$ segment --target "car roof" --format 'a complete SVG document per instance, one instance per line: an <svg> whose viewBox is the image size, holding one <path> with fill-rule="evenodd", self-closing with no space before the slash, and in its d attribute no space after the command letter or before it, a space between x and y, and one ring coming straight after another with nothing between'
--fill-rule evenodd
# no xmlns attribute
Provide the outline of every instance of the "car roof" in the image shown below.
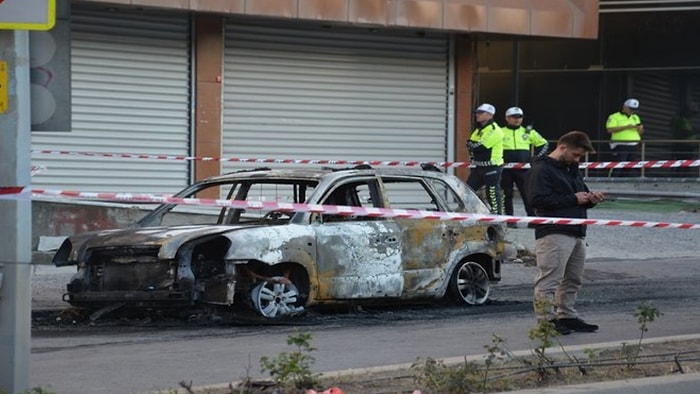
<svg viewBox="0 0 700 394"><path fill-rule="evenodd" d="M245 179L302 179L319 181L323 178L342 178L350 176L373 175L386 175L409 176L432 177L439 178L452 176L437 169L425 170L421 168L397 168L393 167L375 168L367 166L359 166L361 167L341 168L293 169L280 169L260 168L246 169L228 173L208 178L202 182L220 182L233 181Z"/></svg>

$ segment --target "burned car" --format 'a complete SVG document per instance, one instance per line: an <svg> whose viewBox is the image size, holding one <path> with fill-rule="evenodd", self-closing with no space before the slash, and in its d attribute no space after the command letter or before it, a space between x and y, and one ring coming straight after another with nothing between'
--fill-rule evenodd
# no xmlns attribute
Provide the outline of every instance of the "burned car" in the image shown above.
<svg viewBox="0 0 700 394"><path fill-rule="evenodd" d="M250 169L213 177L187 187L174 197L266 202L258 209L167 203L154 208L131 228L99 231L74 235L65 240L52 260L56 266L77 265L77 271L68 284L63 299L72 305L96 311L127 306L136 308L199 306L218 308L248 307L267 319L298 314L309 306L345 303L394 303L414 300L450 299L463 304L482 304L488 299L491 283L500 280L501 261L505 246L503 225L469 220L407 219L375 214L363 217L361 208L382 208L487 214L488 210L475 193L456 177L436 170L361 167L348 169L290 170ZM282 211L274 207L282 203L353 207L349 210Z"/></svg>

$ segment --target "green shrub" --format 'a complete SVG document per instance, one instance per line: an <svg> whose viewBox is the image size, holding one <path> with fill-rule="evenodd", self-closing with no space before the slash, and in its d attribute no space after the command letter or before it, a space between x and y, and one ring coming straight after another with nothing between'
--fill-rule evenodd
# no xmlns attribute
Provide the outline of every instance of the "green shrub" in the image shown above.
<svg viewBox="0 0 700 394"><path fill-rule="evenodd" d="M261 357L260 362L262 373L269 372L271 378L281 387L288 390L304 390L312 388L317 383L318 375L311 372L311 368L316 359L309 354L316 349L311 346L311 334L299 332L288 337L287 344L291 346L295 346L297 350L290 352L283 352L273 358L265 356Z"/></svg>

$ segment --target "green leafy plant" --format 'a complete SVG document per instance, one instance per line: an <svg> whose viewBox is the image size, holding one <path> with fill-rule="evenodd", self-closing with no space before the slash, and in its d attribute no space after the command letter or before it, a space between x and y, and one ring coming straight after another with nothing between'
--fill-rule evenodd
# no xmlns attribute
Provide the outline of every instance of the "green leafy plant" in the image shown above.
<svg viewBox="0 0 700 394"><path fill-rule="evenodd" d="M536 359L536 364L538 367L538 377L540 381L546 379L547 375L545 366L554 364L554 360L549 357L546 353L546 349L552 347L556 342L564 355L571 362L578 365L579 372L584 375L587 373L585 367L581 366L578 359L574 356L568 353L557 337L561 335L556 329L553 323L548 320L540 319L535 327L529 331L528 335L530 339L539 341L539 344L533 349ZM549 315L548 311L552 311L554 307L553 301L547 299L537 299L534 304L535 309L538 315L543 316ZM559 374L559 368L554 368L555 372Z"/></svg>
<svg viewBox="0 0 700 394"><path fill-rule="evenodd" d="M312 373L311 368L316 359L309 354L316 349L311 346L311 341L312 337L310 333L298 332L289 336L286 343L291 346L295 346L297 350L290 352L283 352L273 358L265 356L261 357L260 362L262 373L269 372L271 378L281 387L288 390L304 390L312 388L317 382L318 378L318 374Z"/></svg>
<svg viewBox="0 0 700 394"><path fill-rule="evenodd" d="M492 337L491 344L487 345L484 345L488 354L485 360L485 369L483 374L483 378L481 390L485 390L487 384L489 372L491 368L495 363L497 361L501 361L509 359L514 359L515 357L512 352L508 349L506 340L500 336L492 332Z"/></svg>
<svg viewBox="0 0 700 394"><path fill-rule="evenodd" d="M457 366L447 366L441 361L428 358L423 361L419 360L410 367L415 371L414 380L415 384L422 388L422 392L426 394L440 394L444 393L459 394L467 394L481 389L481 374L477 365L467 361Z"/></svg>
<svg viewBox="0 0 700 394"><path fill-rule="evenodd" d="M413 378L416 385L420 386L425 394L434 393L438 394L446 393L463 394L475 392L485 392L495 390L508 390L508 377L500 377L495 380L489 378L489 374L492 368L498 367L497 363L510 361L518 358L508 349L505 339L493 332L491 343L483 346L488 351L483 364L465 360L462 364L446 366L443 362L428 358L424 360L419 360L410 367L414 372Z"/></svg>
<svg viewBox="0 0 700 394"><path fill-rule="evenodd" d="M641 333L640 338L638 343L640 346L643 339L644 333L648 331L648 324L655 321L657 317L664 315L657 308L652 305L648 303L642 303L638 308L634 315L638 319L639 326Z"/></svg>
<svg viewBox="0 0 700 394"><path fill-rule="evenodd" d="M546 320L539 320L537 325L529 331L528 336L531 340L539 341L537 345L533 350L535 357L535 363L537 367L538 377L539 381L545 380L547 375L546 369L544 366L553 364L554 361L546 354L546 349L552 347L554 343L553 338L559 335L552 323Z"/></svg>
<svg viewBox="0 0 700 394"><path fill-rule="evenodd" d="M554 344L554 338L559 335L554 326L550 321L543 319L539 319L537 325L529 331L528 336L531 340L539 341L534 350L538 365L552 364L552 361L546 353L546 349L552 347ZM553 307L553 302L548 299L537 299L534 303L534 307L538 316L548 316Z"/></svg>
<svg viewBox="0 0 700 394"><path fill-rule="evenodd" d="M589 363L595 362L599 357L599 351L595 349L587 348L586 347L583 351L586 357L586 358Z"/></svg>
<svg viewBox="0 0 700 394"><path fill-rule="evenodd" d="M600 357L607 352L589 348L583 349L584 358L568 352L559 340L560 334L551 321L542 319L529 332L530 339L538 341L531 357L518 357L508 349L506 339L494 333L490 343L484 346L487 353L482 362L464 362L458 365L445 365L443 361L431 359L419 360L411 366L412 374L402 375L408 378L412 377L415 384L426 394L449 393L460 394L474 392L487 392L511 390L515 387L546 386L553 382L560 384L581 379L614 378L639 376L639 372L627 369L617 370L609 366L631 364L636 360L641 343L650 323L662 315L656 308L646 303L639 306L635 314L638 320L641 336L637 347L622 343L622 352L626 359L616 361ZM558 345L566 360L551 355L547 349ZM543 311L552 309L553 303L547 299L536 304ZM536 381L525 376L536 372ZM676 359L677 371L682 371L682 367Z"/></svg>
<svg viewBox="0 0 700 394"><path fill-rule="evenodd" d="M638 321L640 332L640 337L636 346L632 347L629 352L629 356L627 359L630 363L629 367L633 366L638 358L642 348L642 342L645 334L648 330L649 323L654 322L659 317L663 315L658 309L649 303L646 302L638 306L637 310L634 314ZM624 343L623 345L623 354L624 352Z"/></svg>

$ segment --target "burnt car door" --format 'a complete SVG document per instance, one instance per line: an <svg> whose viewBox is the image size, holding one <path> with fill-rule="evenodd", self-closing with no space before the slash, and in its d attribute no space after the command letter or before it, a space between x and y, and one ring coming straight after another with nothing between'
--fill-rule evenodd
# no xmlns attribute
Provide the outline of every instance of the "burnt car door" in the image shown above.
<svg viewBox="0 0 700 394"><path fill-rule="evenodd" d="M498 238L496 233L501 224L479 223L472 220L445 221L446 230L450 240L451 249L458 253L464 254L469 253L482 253L490 255L500 253L496 251L489 253L488 249L496 245L490 241ZM472 190L468 188L458 189L456 184L452 186L440 179L432 179L428 181L438 197L442 200L447 212L453 212L477 214L490 214L489 210Z"/></svg>
<svg viewBox="0 0 700 394"><path fill-rule="evenodd" d="M317 246L318 299L364 299L394 297L400 297L403 291L403 280L401 264L400 237L400 229L393 219L360 216L352 214L337 215L325 213L311 215L312 226L315 230ZM376 178L368 177L362 180L354 179L335 184L322 198L320 204L356 207L382 207L383 205Z"/></svg>
<svg viewBox="0 0 700 394"><path fill-rule="evenodd" d="M442 289L441 285L445 282L448 260L452 247L451 237L444 221L436 219L397 219L396 221L400 228L405 297L419 297L436 295ZM442 211L441 201L423 178L418 177L390 175L382 177L385 198L392 209L407 209L429 211Z"/></svg>

